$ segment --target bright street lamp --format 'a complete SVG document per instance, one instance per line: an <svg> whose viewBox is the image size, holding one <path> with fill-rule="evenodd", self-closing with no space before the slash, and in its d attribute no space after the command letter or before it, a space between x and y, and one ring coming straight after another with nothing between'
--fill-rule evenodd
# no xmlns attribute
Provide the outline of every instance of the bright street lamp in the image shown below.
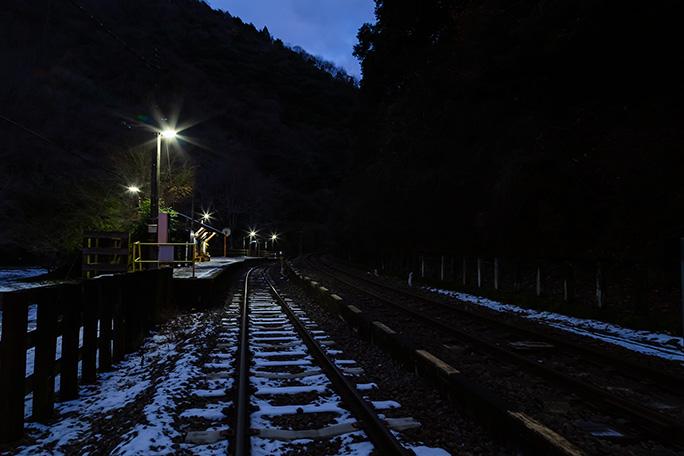
<svg viewBox="0 0 684 456"><path fill-rule="evenodd" d="M165 138L169 139L173 139L176 136L177 132L171 129L165 129L159 134Z"/></svg>
<svg viewBox="0 0 684 456"><path fill-rule="evenodd" d="M150 219L148 231L152 242L157 242L158 224L159 202L160 161L162 136L163 137L170 140L176 136L176 132L170 129L166 129L157 133L157 141L156 156L152 161L151 184L150 211Z"/></svg>
<svg viewBox="0 0 684 456"><path fill-rule="evenodd" d="M148 229L149 242L155 243L159 243L159 192L160 170L161 144L162 137L170 139L176 137L176 132L170 129L166 129L157 133L157 140L156 155L151 162L151 185L150 208L150 213ZM158 248L152 248L151 260L158 256ZM152 268L156 268L159 266L155 263L150 263Z"/></svg>
<svg viewBox="0 0 684 456"><path fill-rule="evenodd" d="M251 255L252 245L254 243L254 239L257 235L257 233L256 231L252 229L249 233L249 255ZM257 242L258 244L258 239Z"/></svg>
<svg viewBox="0 0 684 456"><path fill-rule="evenodd" d="M128 186L127 189L128 193L136 198L138 209L140 206L140 194L141 190L139 187L135 186Z"/></svg>
<svg viewBox="0 0 684 456"><path fill-rule="evenodd" d="M270 238L270 239L272 243L272 248L275 248L275 243L277 239L277 234L272 234ZM268 243L267 241L265 247L267 251L268 249Z"/></svg>

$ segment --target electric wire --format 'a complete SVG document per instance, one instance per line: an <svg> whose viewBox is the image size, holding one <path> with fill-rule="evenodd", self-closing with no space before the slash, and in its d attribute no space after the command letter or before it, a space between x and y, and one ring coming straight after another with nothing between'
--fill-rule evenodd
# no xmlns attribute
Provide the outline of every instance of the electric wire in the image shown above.
<svg viewBox="0 0 684 456"><path fill-rule="evenodd" d="M128 51L145 63L148 67L157 70L161 70L160 66L151 62L141 54L131 47L125 41L115 34L101 21L92 14L86 11L84 7L74 0L69 0L71 4L77 8L95 24L122 46Z"/></svg>
<svg viewBox="0 0 684 456"><path fill-rule="evenodd" d="M159 56L158 49L155 48L154 63L151 62L140 53L127 44L126 42L104 25L104 23L92 14L85 10L85 8L75 0L69 0L72 5L79 9L85 16L89 18L91 22L100 28L128 51L143 62L146 66L154 71L155 89L155 95L157 106L161 106L161 101L159 75L162 66L159 63Z"/></svg>
<svg viewBox="0 0 684 456"><path fill-rule="evenodd" d="M139 59L148 67L156 71L160 70L160 66L151 62L141 54L131 47L122 39L108 28L103 22L87 11L84 7L74 0L69 0L72 5L78 9L95 24L129 52ZM122 176L81 155L67 149L61 146L52 140L43 136L36 132L1 114L0 119L1 119L47 143L59 150L75 157L121 180Z"/></svg>
<svg viewBox="0 0 684 456"><path fill-rule="evenodd" d="M75 157L119 179L123 179L124 177L107 168L102 166L96 162L66 148L58 144L54 141L22 125L15 121L8 118L0 113L0 118L10 124L30 134L44 142L63 152Z"/></svg>

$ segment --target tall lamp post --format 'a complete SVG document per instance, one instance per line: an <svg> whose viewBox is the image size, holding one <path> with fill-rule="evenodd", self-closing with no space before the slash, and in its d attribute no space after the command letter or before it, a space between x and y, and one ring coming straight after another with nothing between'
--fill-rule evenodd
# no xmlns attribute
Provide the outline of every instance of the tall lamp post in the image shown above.
<svg viewBox="0 0 684 456"><path fill-rule="evenodd" d="M251 252L252 246L253 241L257 234L256 231L252 230L251 230L249 234L250 241L249 246L249 256L251 256Z"/></svg>
<svg viewBox="0 0 684 456"><path fill-rule="evenodd" d="M157 133L157 138L156 157L152 160L151 169L151 185L150 208L150 238L156 241L156 237L158 224L159 202L160 161L161 153L161 142L162 138L171 139L176 136L176 131L168 129Z"/></svg>
<svg viewBox="0 0 684 456"><path fill-rule="evenodd" d="M272 245L272 249L276 250L275 249L275 243L277 239L277 235L276 234L272 234L270 238ZM265 245L265 248L268 252L268 240Z"/></svg>
<svg viewBox="0 0 684 456"><path fill-rule="evenodd" d="M171 139L176 136L176 131L169 129L157 132L157 140L156 155L153 159L151 165L151 185L150 208L150 215L148 229L149 241L154 243L158 242L159 205L159 192L160 170L160 163L162 138ZM151 255L154 259L157 249L152 249ZM156 267L156 263L152 263L152 267Z"/></svg>

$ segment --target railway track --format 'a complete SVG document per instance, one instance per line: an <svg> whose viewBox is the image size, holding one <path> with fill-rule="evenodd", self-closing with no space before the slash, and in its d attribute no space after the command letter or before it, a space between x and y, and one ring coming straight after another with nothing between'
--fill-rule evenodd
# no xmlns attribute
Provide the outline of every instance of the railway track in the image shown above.
<svg viewBox="0 0 684 456"><path fill-rule="evenodd" d="M522 410L583 447L588 439L609 439L624 448L645 447L665 451L677 451L684 448L683 396L680 391L683 378L675 374L632 362L528 328L523 328L496 318L468 311L465 306L387 286L369 277L344 271L313 256L303 267L317 276L317 280L344 296L353 296L354 305L369 315L370 320L381 322L408 337L459 371L475 376L509 400L520 402Z"/></svg>
<svg viewBox="0 0 684 456"><path fill-rule="evenodd" d="M212 356L205 366L207 370L207 387L197 391L204 398L220 398L207 407L214 410L219 420L206 423L206 430L188 432L184 442L199 445L210 445L228 440L227 453L237 455L305 454L363 454L412 455L421 442L408 442L399 432L421 425L410 417L385 418L384 408L400 406L390 398L382 401L368 399L369 392L377 388L364 377L364 373L302 310L294 301L280 295L274 282L262 267L251 271L246 277L240 303L236 298L227 306Z"/></svg>

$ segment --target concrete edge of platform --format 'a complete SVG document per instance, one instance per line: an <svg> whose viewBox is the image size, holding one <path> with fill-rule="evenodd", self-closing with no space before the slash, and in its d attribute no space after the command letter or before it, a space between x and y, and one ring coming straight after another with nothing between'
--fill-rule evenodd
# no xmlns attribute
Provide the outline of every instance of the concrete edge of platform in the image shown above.
<svg viewBox="0 0 684 456"><path fill-rule="evenodd" d="M228 263L221 267L215 272L207 276L193 278L189 277L174 277L173 282L173 293L174 305L182 309L197 310L206 309L218 304L216 301L228 285L238 279L241 274L248 268L262 263L269 260L260 258L247 258L242 261L237 261L233 263Z"/></svg>

